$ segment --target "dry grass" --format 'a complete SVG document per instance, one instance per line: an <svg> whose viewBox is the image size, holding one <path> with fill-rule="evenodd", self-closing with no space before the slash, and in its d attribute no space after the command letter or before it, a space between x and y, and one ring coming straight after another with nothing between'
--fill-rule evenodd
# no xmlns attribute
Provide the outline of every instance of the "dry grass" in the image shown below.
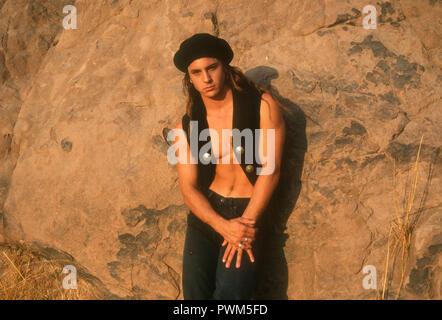
<svg viewBox="0 0 442 320"><path fill-rule="evenodd" d="M63 289L63 278L68 275L62 273L64 265L55 260L49 260L39 255L26 246L18 244L0 244L0 300L87 300L104 299L104 296L90 283L83 279L77 273L77 289Z"/></svg>
<svg viewBox="0 0 442 320"><path fill-rule="evenodd" d="M394 169L393 176L393 196L395 208L395 217L391 223L388 236L386 260L382 283L382 293L377 289L377 299L388 299L392 290L392 282L396 263L400 262L400 277L399 284L396 290L395 300L399 298L401 290L403 286L406 270L408 264L411 238L417 220L410 219L413 207L418 179L418 172L419 162L423 138L422 135L413 170L413 175L408 192L405 196L405 207L402 211L400 208L396 189L397 185L396 176L396 162L393 158Z"/></svg>

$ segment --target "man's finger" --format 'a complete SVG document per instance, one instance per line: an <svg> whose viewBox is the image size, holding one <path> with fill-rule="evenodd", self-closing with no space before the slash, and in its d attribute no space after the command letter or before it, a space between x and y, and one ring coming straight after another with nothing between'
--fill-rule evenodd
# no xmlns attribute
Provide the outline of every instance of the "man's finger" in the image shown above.
<svg viewBox="0 0 442 320"><path fill-rule="evenodd" d="M240 248L241 249L237 249L236 265L236 268L239 268L241 263L242 254L243 250Z"/></svg>
<svg viewBox="0 0 442 320"><path fill-rule="evenodd" d="M222 244L222 246L224 246L228 243L227 240L224 240Z"/></svg>
<svg viewBox="0 0 442 320"><path fill-rule="evenodd" d="M244 236L247 237L252 238L252 237L254 238L256 233L256 229L251 228L247 228L244 233Z"/></svg>
<svg viewBox="0 0 442 320"><path fill-rule="evenodd" d="M253 236L244 235L244 236L237 238L236 243L236 247L240 242L243 243L243 245L250 244L255 241L255 237ZM247 241L245 240L247 237Z"/></svg>
<svg viewBox="0 0 442 320"><path fill-rule="evenodd" d="M222 263L225 263L228 256L231 250L232 246L230 243L229 243L226 248L224 253L222 261L224 262Z"/></svg>
<svg viewBox="0 0 442 320"><path fill-rule="evenodd" d="M232 246L232 248L230 252L228 259L227 257L226 268L229 268L232 260L236 252L236 248Z"/></svg>
<svg viewBox="0 0 442 320"><path fill-rule="evenodd" d="M244 237L244 239L242 241L243 243L248 245L252 243L255 239L253 238L248 237Z"/></svg>
<svg viewBox="0 0 442 320"><path fill-rule="evenodd" d="M239 217L239 221L242 223L244 223L248 225L253 225L257 222L255 220L247 218L241 217Z"/></svg>
<svg viewBox="0 0 442 320"><path fill-rule="evenodd" d="M251 249L248 249L246 250L252 263L255 261L253 254Z"/></svg>

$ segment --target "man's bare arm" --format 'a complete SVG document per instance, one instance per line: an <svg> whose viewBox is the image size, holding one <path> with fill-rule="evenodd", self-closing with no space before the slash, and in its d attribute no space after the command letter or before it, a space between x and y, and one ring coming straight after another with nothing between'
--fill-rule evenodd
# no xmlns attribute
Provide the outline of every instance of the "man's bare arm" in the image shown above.
<svg viewBox="0 0 442 320"><path fill-rule="evenodd" d="M274 100L269 94L265 93L262 95L263 100L261 106L260 118L261 120L260 126L263 131L263 136L260 137L263 142L261 153L268 156L269 151L269 147L267 144L267 129L275 129L274 153L275 153L274 169L273 173L265 175L259 175L254 187L250 202L249 203L242 216L256 220L258 220L260 216L267 206L278 183L280 175L280 169L285 138L285 122L283 118L279 102ZM263 169L267 167L268 163L263 164Z"/></svg>
<svg viewBox="0 0 442 320"><path fill-rule="evenodd" d="M282 114L281 109L276 101L268 94L263 94L263 100L261 104L260 119L260 128L263 129L263 135L259 137L262 141L262 150L260 145L260 153L265 157L269 155L269 147L267 144L267 129L275 129L274 151L275 155L273 173L265 175L259 175L255 183L250 201L242 216L257 221L267 206L278 183L280 175L280 168L284 142L285 138L285 123ZM242 250L229 243L224 253L223 260L226 264L226 267L229 268L232 261L237 252L236 267L240 267L242 255ZM250 249L246 249L252 262L255 260ZM264 163L262 167L264 169L268 167L269 163Z"/></svg>
<svg viewBox="0 0 442 320"><path fill-rule="evenodd" d="M210 225L214 230L218 231L222 223L223 218L215 212L205 195L201 192L197 186L197 175L198 165L190 162L192 156L187 141L181 141L177 135L175 143L181 144L176 153L177 157L179 157L179 149L183 149L185 143L187 151L187 156L186 163L180 163L178 160L177 166L177 170L181 192L182 193L184 202L189 209L201 220ZM179 122L176 128L182 130L182 126Z"/></svg>

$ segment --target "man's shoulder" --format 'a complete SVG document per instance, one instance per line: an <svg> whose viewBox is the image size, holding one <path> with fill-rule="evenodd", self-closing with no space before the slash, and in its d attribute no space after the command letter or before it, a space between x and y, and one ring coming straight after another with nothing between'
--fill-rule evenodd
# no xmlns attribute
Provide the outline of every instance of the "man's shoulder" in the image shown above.
<svg viewBox="0 0 442 320"><path fill-rule="evenodd" d="M273 95L267 92L263 92L261 95L261 102L265 101L264 102L264 103L268 104L275 103L276 105L276 101L275 98L272 96Z"/></svg>
<svg viewBox="0 0 442 320"><path fill-rule="evenodd" d="M279 124L282 118L282 112L278 102L270 93L264 92L261 97L260 114L260 118L266 122L267 123L271 123L275 125Z"/></svg>
<svg viewBox="0 0 442 320"><path fill-rule="evenodd" d="M265 113L269 113L271 109L272 105L276 104L275 103L275 101L272 95L266 92L263 92L260 99L260 112L261 114Z"/></svg>

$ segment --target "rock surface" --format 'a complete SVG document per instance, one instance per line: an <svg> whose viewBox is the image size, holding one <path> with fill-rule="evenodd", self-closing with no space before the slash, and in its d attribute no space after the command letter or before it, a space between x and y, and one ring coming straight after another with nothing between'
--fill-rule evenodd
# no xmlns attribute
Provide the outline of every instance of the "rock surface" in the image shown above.
<svg viewBox="0 0 442 320"><path fill-rule="evenodd" d="M396 212L393 190L395 183L401 220L414 179L413 168L423 134L414 202L411 210L409 256L402 261L399 253L387 284L386 298L397 296L402 271L404 276L399 298L441 299L442 226L441 221L441 70L442 64L441 31L442 2L435 0L422 1L402 0L376 2L378 28L366 30L362 26L366 1L220 1L145 1L141 0L63 1L0 0L0 194L1 240L7 242L25 242L56 258L69 258L74 265L102 282L113 297L128 299L181 299L181 265L187 209L181 197L175 167L167 162L163 130L171 129L185 111L181 84L182 75L173 65L172 58L181 41L197 32L208 32L228 40L236 54L231 65L238 66L253 80L272 89L281 102L294 112L285 114L288 130L281 181L274 198L272 234L257 297L287 299L374 299L382 288L388 246L395 238L388 234ZM77 7L77 30L63 29L64 4ZM377 269L377 290L363 289L364 267L370 265Z"/></svg>

